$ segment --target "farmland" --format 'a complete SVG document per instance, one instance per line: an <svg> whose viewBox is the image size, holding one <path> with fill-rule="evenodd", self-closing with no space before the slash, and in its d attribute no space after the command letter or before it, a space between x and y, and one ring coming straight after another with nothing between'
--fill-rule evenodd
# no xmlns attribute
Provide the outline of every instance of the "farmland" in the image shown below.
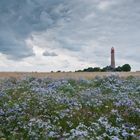
<svg viewBox="0 0 140 140"><path fill-rule="evenodd" d="M45 72L45 76L37 73L35 75L24 73L21 77L21 73L13 75L1 75L0 86L0 138L4 140L10 139L17 140L21 139L28 140L28 139L35 140L51 140L55 139L62 140L66 139L71 140L75 139L84 140L119 140L123 139L128 140L140 140L140 77L135 74L129 73L123 73L123 75L112 75L109 73L101 73L97 75L93 73L83 73L78 73L77 76L73 76L73 73L56 73L52 77L49 73L49 77Z"/></svg>

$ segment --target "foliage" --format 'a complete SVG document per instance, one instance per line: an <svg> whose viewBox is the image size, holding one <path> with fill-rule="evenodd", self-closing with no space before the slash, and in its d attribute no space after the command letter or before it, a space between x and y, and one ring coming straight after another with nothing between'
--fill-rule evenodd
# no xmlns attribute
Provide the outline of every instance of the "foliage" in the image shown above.
<svg viewBox="0 0 140 140"><path fill-rule="evenodd" d="M90 67L89 68L82 70L85 72L96 72L101 71L99 67L93 67L95 68Z"/></svg>
<svg viewBox="0 0 140 140"><path fill-rule="evenodd" d="M127 71L125 72L130 71L131 71L131 66L128 64L124 64L122 67L122 71Z"/></svg>
<svg viewBox="0 0 140 140"><path fill-rule="evenodd" d="M85 69L76 71L77 72L102 72L113 71L122 72L120 71L125 72L131 71L131 66L128 64L124 64L123 66L119 66L116 68L115 69L110 66L107 66L102 68L98 67L93 67L95 68L90 67Z"/></svg>

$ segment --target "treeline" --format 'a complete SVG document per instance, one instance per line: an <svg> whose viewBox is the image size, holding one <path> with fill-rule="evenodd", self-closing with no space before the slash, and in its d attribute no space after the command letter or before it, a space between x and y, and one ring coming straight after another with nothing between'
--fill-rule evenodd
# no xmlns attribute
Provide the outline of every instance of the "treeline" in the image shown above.
<svg viewBox="0 0 140 140"><path fill-rule="evenodd" d="M119 66L115 68L110 67L112 66L107 66L102 68L98 67L90 67L82 70L74 71L77 72L106 72L110 71L119 72L127 72L131 71L131 66L128 64L124 64L123 66Z"/></svg>

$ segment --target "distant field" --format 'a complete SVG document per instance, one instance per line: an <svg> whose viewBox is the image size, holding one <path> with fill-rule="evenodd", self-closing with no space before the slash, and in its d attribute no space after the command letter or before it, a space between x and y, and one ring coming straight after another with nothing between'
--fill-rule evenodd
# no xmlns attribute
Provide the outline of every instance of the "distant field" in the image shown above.
<svg viewBox="0 0 140 140"><path fill-rule="evenodd" d="M120 76L121 77L127 77L129 76L140 77L140 72L114 72L116 73L112 72L75 72L77 73L73 72L55 72L51 73L45 72L0 72L0 78L10 78L8 77L20 78L30 76L40 78L49 77L47 78L58 79L67 78L76 79L83 78L88 79L92 79L96 77L97 76L102 76L100 77L108 76L112 74L115 74Z"/></svg>

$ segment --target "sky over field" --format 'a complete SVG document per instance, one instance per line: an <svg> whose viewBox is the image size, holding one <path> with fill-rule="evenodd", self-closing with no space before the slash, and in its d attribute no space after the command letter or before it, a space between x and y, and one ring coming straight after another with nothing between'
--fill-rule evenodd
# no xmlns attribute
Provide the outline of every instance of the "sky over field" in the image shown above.
<svg viewBox="0 0 140 140"><path fill-rule="evenodd" d="M60 70L69 71L81 69L89 67L102 67L110 65L110 50L113 45L116 53L116 66L128 63L132 66L132 70L139 70L140 68L140 0L0 0L0 71L55 71Z"/></svg>

